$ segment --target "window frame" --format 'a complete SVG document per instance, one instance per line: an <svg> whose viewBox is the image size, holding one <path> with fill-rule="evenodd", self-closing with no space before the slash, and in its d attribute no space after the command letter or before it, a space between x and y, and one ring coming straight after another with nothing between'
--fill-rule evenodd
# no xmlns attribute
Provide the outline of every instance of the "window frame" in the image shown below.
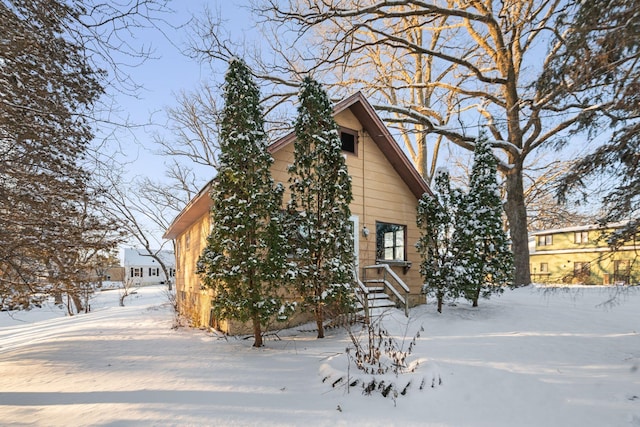
<svg viewBox="0 0 640 427"><path fill-rule="evenodd" d="M549 246L553 245L553 234L544 234L542 235L538 235L537 242L537 246L541 247L544 246Z"/></svg>
<svg viewBox="0 0 640 427"><path fill-rule="evenodd" d="M584 262L580 261L578 262L574 261L574 267L573 272L574 276L584 276L588 277L591 275L590 266L590 262Z"/></svg>
<svg viewBox="0 0 640 427"><path fill-rule="evenodd" d="M407 263L407 226L403 224L399 224L380 221L376 221L376 261L388 263ZM385 226L399 227L399 229L390 231L393 233L393 246L387 246L385 236L390 232L380 231L380 228ZM386 258L385 255L389 247L393 252L393 259ZM398 237L397 233L401 231L402 233L402 248L398 244ZM402 258L397 258L398 252L401 251Z"/></svg>
<svg viewBox="0 0 640 427"><path fill-rule="evenodd" d="M341 144L341 152L348 153L357 157L358 153L359 135L359 131L350 128L340 127L339 129L339 133ZM353 151L345 149L342 137L343 134L349 135L353 137Z"/></svg>
<svg viewBox="0 0 640 427"><path fill-rule="evenodd" d="M578 231L574 232L574 243L577 244L584 244L588 243L589 239L589 234L588 230L584 230L586 231Z"/></svg>

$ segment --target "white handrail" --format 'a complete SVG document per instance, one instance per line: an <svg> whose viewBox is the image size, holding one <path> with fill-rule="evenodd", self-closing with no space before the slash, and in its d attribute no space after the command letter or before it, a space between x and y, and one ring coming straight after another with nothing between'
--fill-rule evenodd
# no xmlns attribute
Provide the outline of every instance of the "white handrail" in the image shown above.
<svg viewBox="0 0 640 427"><path fill-rule="evenodd" d="M408 295L410 294L410 290L408 286L397 275L391 268L388 264L374 264L376 265L367 266L363 267L363 270L372 269L384 269L385 273L385 277L382 281L387 288L393 293L404 306L405 311L405 315L409 316L408 315L409 302L408 301ZM386 273L388 273L391 278L404 290L405 296L400 295L400 293L390 282L386 280Z"/></svg>

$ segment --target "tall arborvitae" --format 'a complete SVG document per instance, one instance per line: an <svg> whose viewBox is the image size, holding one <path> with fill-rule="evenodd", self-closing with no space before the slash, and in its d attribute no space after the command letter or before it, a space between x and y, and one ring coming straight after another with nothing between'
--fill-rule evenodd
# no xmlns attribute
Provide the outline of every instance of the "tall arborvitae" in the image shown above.
<svg viewBox="0 0 640 427"><path fill-rule="evenodd" d="M294 164L289 168L291 193L290 210L294 214L292 231L298 234L295 255L297 266L297 284L305 307L314 313L318 331L318 338L324 337L324 321L327 316L342 312L351 306L351 288L354 278L354 260L352 236L349 226L350 210L349 205L352 199L351 182L341 150L341 143L338 127L333 118L331 104L320 84L309 78L305 78L302 84L297 119L295 124L296 140L294 144L295 156Z"/></svg>
<svg viewBox="0 0 640 427"><path fill-rule="evenodd" d="M212 310L218 318L253 322L254 346L262 346L262 327L276 315L282 316L284 312L281 295L281 286L287 251L280 220L283 189L281 185L275 186L269 169L273 161L267 150L267 138L264 128L263 112L259 104L259 89L253 80L249 69L242 60L233 60L225 77L224 100L220 134L220 153L218 173L211 194L213 205L211 212L212 228L205 248L198 262L198 271L205 286L213 290Z"/></svg>
<svg viewBox="0 0 640 427"><path fill-rule="evenodd" d="M480 297L487 298L494 293L502 293L504 286L513 284L513 255L509 247L508 239L502 223L503 208L496 177L497 163L485 136L481 135L476 142L469 192L461 202L456 236L459 241L457 245L465 260L464 272L459 283L463 294L476 307Z"/></svg>
<svg viewBox="0 0 640 427"><path fill-rule="evenodd" d="M419 201L418 207L417 222L418 227L421 231L421 236L416 245L422 259L420 267L420 272L426 284L423 290L427 295L437 298L437 311L441 314L444 301L448 299L454 299L458 296L457 279L457 267L461 261L458 257L459 252L455 246L454 234L460 197L460 191L451 189L449 175L445 170L438 170L435 177L435 195L425 193Z"/></svg>

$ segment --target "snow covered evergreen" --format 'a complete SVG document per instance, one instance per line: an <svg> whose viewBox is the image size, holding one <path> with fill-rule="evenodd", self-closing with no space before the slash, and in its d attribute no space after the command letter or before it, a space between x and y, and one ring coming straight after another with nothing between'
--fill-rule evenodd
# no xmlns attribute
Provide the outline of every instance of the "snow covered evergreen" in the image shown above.
<svg viewBox="0 0 640 427"><path fill-rule="evenodd" d="M462 200L459 211L456 237L458 241L455 244L464 255L464 272L459 279L462 295L476 307L480 297L487 298L492 294L504 292L502 287L513 284L513 255L508 244L508 239L502 223L502 202L496 177L497 169L497 162L484 135L481 135L476 142L474 153L474 161L471 174L469 191Z"/></svg>
<svg viewBox="0 0 640 427"><path fill-rule="evenodd" d="M291 175L290 180L291 199L288 210L292 213L290 232L295 234L293 238L297 243L294 256L297 266L296 283L305 308L313 311L318 329L318 338L324 337L324 320L329 316L341 313L351 305L351 285L353 281L354 258L352 237L349 227L350 210L349 205L352 199L351 181L341 150L341 144L338 127L333 117L331 104L326 93L319 83L310 78L305 78L301 87L298 114L295 124L296 140L294 144L295 160L289 171Z"/></svg>
<svg viewBox="0 0 640 427"><path fill-rule="evenodd" d="M249 69L242 60L232 60L225 78L224 96L225 104L223 111L220 135L220 153L218 175L212 189L212 229L207 241L207 245L198 262L198 272L202 278L204 285L214 290L212 309L218 318L253 322L254 346L262 346L262 327L275 316L285 316L286 312L281 295L284 269L286 265L287 242L283 234L280 212L283 190L281 185L275 186L269 170L273 160L267 150L267 138L264 128L263 112L259 104L259 90L253 80Z"/></svg>
<svg viewBox="0 0 640 427"><path fill-rule="evenodd" d="M459 252L455 246L454 233L456 229L456 219L461 196L460 190L451 189L449 174L444 170L438 170L435 179L434 196L426 192L418 202L417 224L421 232L421 236L416 245L422 259L420 267L420 272L425 282L425 286L423 290L428 296L435 297L437 301L437 309L441 314L444 301L457 298L458 294L457 284L458 280Z"/></svg>

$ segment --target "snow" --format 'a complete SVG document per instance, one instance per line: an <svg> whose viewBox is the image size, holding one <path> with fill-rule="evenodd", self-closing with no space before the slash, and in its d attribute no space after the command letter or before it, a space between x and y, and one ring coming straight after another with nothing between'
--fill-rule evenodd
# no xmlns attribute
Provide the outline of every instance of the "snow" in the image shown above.
<svg viewBox="0 0 640 427"><path fill-rule="evenodd" d="M473 309L466 303L445 307L441 316L431 304L411 309L409 321L398 311L389 312L383 321L396 340L410 341L420 327L425 327L408 359L420 365L413 374L402 374L397 383L427 378L427 388L418 391L417 384L395 400L376 394L365 396L357 386L348 391L321 379L358 374L353 366L347 371L346 348L352 343L344 329L328 329L326 339L317 340L310 324L266 337L266 348L252 349L252 341L188 328L172 329L173 319L167 293L162 286L149 286L126 298L124 307L118 307L119 290L102 291L92 300L92 313L67 317L62 309L52 305L26 312L0 312L0 424L13 426L100 425L258 425L481 426L640 426L640 337L639 333L640 288L625 288L612 305L606 303L617 288L566 288L551 290L532 286L503 293ZM431 378L440 378L442 382L431 387Z"/></svg>

